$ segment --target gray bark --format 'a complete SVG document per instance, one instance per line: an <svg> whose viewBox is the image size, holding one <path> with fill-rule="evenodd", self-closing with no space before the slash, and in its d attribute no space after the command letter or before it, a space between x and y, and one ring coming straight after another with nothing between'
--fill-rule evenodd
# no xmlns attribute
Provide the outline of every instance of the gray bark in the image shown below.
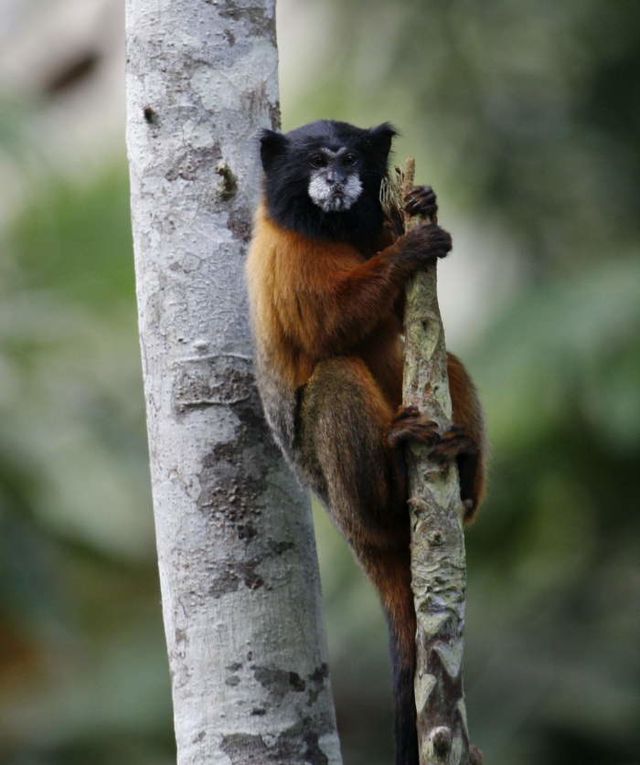
<svg viewBox="0 0 640 765"><path fill-rule="evenodd" d="M413 445L408 451L412 540L412 585L417 618L416 648L417 652L415 684L417 720L421 765L464 765L469 762L469 742L462 679L463 638L466 578L464 540L462 525L463 510L455 464L443 467L429 460L428 451ZM446 370L446 352L436 293L436 263L414 279L407 293L405 328L407 349L405 365L403 402L407 405L416 405L444 431L451 424L451 409Z"/></svg>
<svg viewBox="0 0 640 765"><path fill-rule="evenodd" d="M243 276L243 261L260 184L256 137L259 127L277 127L279 109L273 0L224 2L214 0L127 0L128 139L137 288L154 507L163 613L170 666L179 764L340 763L320 607L319 580L309 503L295 484L265 426L255 387Z"/></svg>
<svg viewBox="0 0 640 765"><path fill-rule="evenodd" d="M411 516L411 544L412 586L417 619L415 688L420 765L467 765L481 762L480 752L469 744L462 674L466 578L465 549L463 527L463 512L456 464L442 465L430 460L428 449L413 443L407 451ZM433 263L417 275L407 287L405 315L405 363L403 379L403 404L416 406L444 432L451 424L452 408L448 382L445 337L437 299L437 265ZM405 178L405 191L413 186L413 163L409 160Z"/></svg>

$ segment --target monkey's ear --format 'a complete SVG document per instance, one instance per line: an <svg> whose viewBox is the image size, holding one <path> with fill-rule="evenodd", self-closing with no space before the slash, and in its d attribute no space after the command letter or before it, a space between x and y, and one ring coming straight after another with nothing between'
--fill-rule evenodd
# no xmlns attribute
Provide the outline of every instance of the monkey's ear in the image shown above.
<svg viewBox="0 0 640 765"><path fill-rule="evenodd" d="M274 160L279 156L284 153L287 145L287 138L281 133L267 129L263 129L260 134L260 150L262 165L265 172L268 172L272 165Z"/></svg>
<svg viewBox="0 0 640 765"><path fill-rule="evenodd" d="M392 139L397 134L397 130L388 121L368 130L369 136L373 149L377 155L386 160L390 151Z"/></svg>

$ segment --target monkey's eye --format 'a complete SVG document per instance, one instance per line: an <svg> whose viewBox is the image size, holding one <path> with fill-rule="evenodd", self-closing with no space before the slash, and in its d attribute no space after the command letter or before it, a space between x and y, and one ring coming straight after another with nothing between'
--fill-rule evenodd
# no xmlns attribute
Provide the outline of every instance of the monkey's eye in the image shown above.
<svg viewBox="0 0 640 765"><path fill-rule="evenodd" d="M350 166L354 166L357 161L357 157L354 153L348 152L350 153L345 154L343 158L343 161L345 165Z"/></svg>
<svg viewBox="0 0 640 765"><path fill-rule="evenodd" d="M315 152L310 156L309 161L312 167L317 168L321 168L327 166L327 159L326 155L320 152Z"/></svg>

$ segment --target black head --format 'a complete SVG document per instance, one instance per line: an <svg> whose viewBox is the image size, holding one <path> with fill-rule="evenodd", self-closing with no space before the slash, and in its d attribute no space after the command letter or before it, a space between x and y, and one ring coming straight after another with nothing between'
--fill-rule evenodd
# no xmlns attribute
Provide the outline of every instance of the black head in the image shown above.
<svg viewBox="0 0 640 765"><path fill-rule="evenodd" d="M367 250L377 238L384 221L379 200L380 183L386 174L391 141L396 132L388 122L371 129L361 129L346 123L324 120L308 124L286 134L265 130L261 136L261 157L266 179L265 188L269 213L280 225L315 238L345 241Z"/></svg>

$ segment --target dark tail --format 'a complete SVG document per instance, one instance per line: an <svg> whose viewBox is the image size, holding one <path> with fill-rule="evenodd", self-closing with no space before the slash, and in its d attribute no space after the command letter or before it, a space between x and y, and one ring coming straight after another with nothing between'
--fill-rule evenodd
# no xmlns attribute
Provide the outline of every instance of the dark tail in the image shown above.
<svg viewBox="0 0 640 765"><path fill-rule="evenodd" d="M414 693L415 655L415 639L416 621L410 582L410 562L408 545L406 549L393 552L378 552L367 562L366 569L381 597L387 618L390 638L390 649L392 665L395 721L396 765L419 765L415 699Z"/></svg>
<svg viewBox="0 0 640 765"><path fill-rule="evenodd" d="M415 657L415 642L408 652L404 646L406 630L404 624L397 630L392 614L387 614L390 637L390 649L392 665L394 702L394 721L396 752L395 765L419 765L418 742L416 724L416 711L414 691ZM410 638L414 641L415 627ZM415 615L412 622L415 624Z"/></svg>

